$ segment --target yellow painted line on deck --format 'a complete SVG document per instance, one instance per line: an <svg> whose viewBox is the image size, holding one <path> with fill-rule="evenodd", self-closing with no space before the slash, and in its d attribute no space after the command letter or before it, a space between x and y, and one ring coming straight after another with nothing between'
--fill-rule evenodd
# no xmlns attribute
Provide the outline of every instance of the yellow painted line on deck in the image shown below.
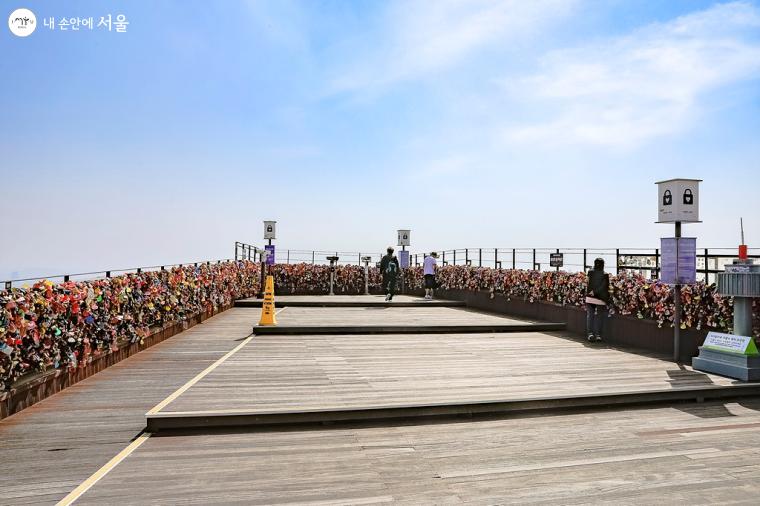
<svg viewBox="0 0 760 506"><path fill-rule="evenodd" d="M138 448L152 435L148 433L142 434L108 462L94 473L64 498L56 504L59 506L67 506L72 504L82 495L113 469L117 465Z"/></svg>
<svg viewBox="0 0 760 506"><path fill-rule="evenodd" d="M143 433L108 462L94 473L64 498L56 504L59 506L67 506L72 504L88 490L115 467L144 443L151 435L150 433ZM238 351L256 336L252 334L232 350L219 359L149 411L147 414L153 414L157 413L164 407L221 364ZM281 308L275 312L277 314L287 308Z"/></svg>
<svg viewBox="0 0 760 506"><path fill-rule="evenodd" d="M186 383L181 387L147 412L145 416L156 414L190 388L204 377L214 370L242 348L256 336L252 334L232 350L227 353ZM281 308L275 312L276 315L287 308Z"/></svg>

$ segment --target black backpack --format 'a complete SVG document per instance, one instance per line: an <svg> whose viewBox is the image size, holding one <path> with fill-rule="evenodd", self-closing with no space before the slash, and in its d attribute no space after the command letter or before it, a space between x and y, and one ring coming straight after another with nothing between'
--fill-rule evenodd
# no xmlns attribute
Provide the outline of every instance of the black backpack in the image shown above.
<svg viewBox="0 0 760 506"><path fill-rule="evenodd" d="M385 274L388 276L396 276L398 272L398 267L393 257L389 257L388 262L385 269Z"/></svg>

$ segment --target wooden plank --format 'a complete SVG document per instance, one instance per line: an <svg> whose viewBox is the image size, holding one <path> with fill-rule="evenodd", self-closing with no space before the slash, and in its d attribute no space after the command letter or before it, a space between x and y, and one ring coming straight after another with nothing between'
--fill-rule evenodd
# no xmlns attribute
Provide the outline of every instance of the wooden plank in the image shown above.
<svg viewBox="0 0 760 506"><path fill-rule="evenodd" d="M1 491L1 504L52 504L63 497L125 447L145 428L145 412L199 372L236 346L250 333L251 319L249 310L231 309L190 329L106 369L0 422L0 454L4 463L12 463L12 471L0 474L0 491L13 490L12 497Z"/></svg>
<svg viewBox="0 0 760 506"><path fill-rule="evenodd" d="M746 400L740 404L704 403L652 409L635 409L540 416L522 416L485 420L475 418L467 422L337 425L326 429L218 433L153 437L81 498L80 504L124 503L129 504L165 503L328 504L367 503L421 504L472 503L534 503L569 504L590 503L703 504L754 503L760 468L756 456L760 450L760 400ZM717 424L737 427L733 432L706 430L693 437L697 429L713 427ZM651 428L663 429L665 433L649 434Z"/></svg>
<svg viewBox="0 0 760 506"><path fill-rule="evenodd" d="M162 413L220 412L256 414L291 413L313 410L360 410L438 405L464 405L491 402L512 402L613 395L655 393L671 399L669 392L699 392L718 387L740 391L732 380L700 372L653 357L586 342L564 334L517 333L513 334L492 334L350 335L258 336L222 365L162 409Z"/></svg>

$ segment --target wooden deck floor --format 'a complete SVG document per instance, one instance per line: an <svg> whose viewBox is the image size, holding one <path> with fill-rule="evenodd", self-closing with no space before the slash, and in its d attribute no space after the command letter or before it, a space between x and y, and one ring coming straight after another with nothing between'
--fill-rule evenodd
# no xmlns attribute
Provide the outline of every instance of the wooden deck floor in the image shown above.
<svg viewBox="0 0 760 506"><path fill-rule="evenodd" d="M433 504L757 504L757 484L760 474L760 400L732 404L705 403L653 409L640 409L440 423L351 426L275 432L236 432L151 438L79 499L82 504L406 504L410 505Z"/></svg>
<svg viewBox="0 0 760 506"><path fill-rule="evenodd" d="M365 307L331 308L288 307L277 316L278 325L288 326L313 325L323 325L327 326L342 325L375 325L398 324L421 326L450 325L492 325L526 323L533 323L529 320L526 320L491 314L469 309L428 306L418 307ZM250 309L251 320L257 322L260 312L255 309Z"/></svg>
<svg viewBox="0 0 760 506"><path fill-rule="evenodd" d="M120 451L145 428L145 412L237 345L240 339L250 333L250 316L229 310L159 344L135 355L0 422L0 461L4 472L0 473L0 504L52 504L63 497Z"/></svg>
<svg viewBox="0 0 760 506"><path fill-rule="evenodd" d="M644 503L754 503L755 482L760 476L757 456L760 437L760 399L733 404L680 404L665 408L549 414L461 420L337 424L331 427L292 427L285 430L221 431L205 434L152 436L83 494L77 502L95 504L315 503L319 504L402 503L410 504L538 502L571 504L575 502ZM172 394L177 396L162 409L238 406L283 409L336 404L412 402L503 394L534 395L542 388L565 391L636 387L730 384L730 380L694 372L659 359L586 343L562 334L534 333L467 335L248 336L259 313L255 309L235 308L120 363L0 423L0 455L6 471L0 478L0 504L50 504L59 500L126 447L145 427L145 412ZM418 322L454 317L449 308L421 308L430 314L398 312ZM224 356L229 358L180 394L175 391ZM277 318L308 319L310 313L287 307ZM460 311L461 318L502 318ZM376 308L364 314L393 314ZM328 309L323 318L339 318ZM363 318L358 310L344 316Z"/></svg>
<svg viewBox="0 0 760 506"><path fill-rule="evenodd" d="M687 388L697 386L735 384L733 380L694 371L654 357L634 354L597 344L592 345L564 334L532 333L412 335L257 336L229 359L164 408L161 412L258 411L265 412L401 406L470 401L535 399L545 397Z"/></svg>

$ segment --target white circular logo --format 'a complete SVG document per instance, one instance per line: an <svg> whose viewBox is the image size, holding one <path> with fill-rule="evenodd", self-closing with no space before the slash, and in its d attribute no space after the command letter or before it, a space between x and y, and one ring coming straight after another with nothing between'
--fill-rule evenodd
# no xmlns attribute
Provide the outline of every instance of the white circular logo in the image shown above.
<svg viewBox="0 0 760 506"><path fill-rule="evenodd" d="M28 9L22 8L13 11L9 16L8 23L10 30L14 35L21 37L26 37L35 31L36 27L36 18L33 12Z"/></svg>

